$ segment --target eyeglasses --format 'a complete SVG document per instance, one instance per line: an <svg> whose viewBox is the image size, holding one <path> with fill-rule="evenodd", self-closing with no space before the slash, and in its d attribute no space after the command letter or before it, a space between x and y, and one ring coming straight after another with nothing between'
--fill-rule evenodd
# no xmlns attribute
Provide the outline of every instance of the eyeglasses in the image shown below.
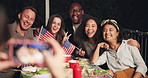
<svg viewBox="0 0 148 78"><path fill-rule="evenodd" d="M74 10L69 10L69 13L74 13L74 12L78 13L83 9L72 9Z"/></svg>
<svg viewBox="0 0 148 78"><path fill-rule="evenodd" d="M108 20L104 20L101 22L101 26L103 26L105 24L110 22L114 24L119 31L119 29L118 24L116 20L110 19L106 19Z"/></svg>

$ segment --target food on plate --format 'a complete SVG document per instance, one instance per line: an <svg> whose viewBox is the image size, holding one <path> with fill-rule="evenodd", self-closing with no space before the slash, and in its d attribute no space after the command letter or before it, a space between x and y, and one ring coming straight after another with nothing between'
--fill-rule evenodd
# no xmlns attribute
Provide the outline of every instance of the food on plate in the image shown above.
<svg viewBox="0 0 148 78"><path fill-rule="evenodd" d="M76 56L76 60L78 60L81 66L81 64L90 64L90 60L85 58L77 57Z"/></svg>
<svg viewBox="0 0 148 78"><path fill-rule="evenodd" d="M108 73L108 70L99 69L95 69L94 71L94 75L99 76L104 75Z"/></svg>
<svg viewBox="0 0 148 78"><path fill-rule="evenodd" d="M47 68L43 68L30 66L26 66L28 67L24 67L22 70L23 75L24 74L33 75L37 75L46 74L50 73Z"/></svg>
<svg viewBox="0 0 148 78"><path fill-rule="evenodd" d="M82 72L86 74L83 75L88 76L92 77L91 76L95 77L93 76L98 77L102 77L100 76L104 77L105 75L109 75L109 71L107 70L105 70L96 65L93 65L91 64L89 59L78 57L75 58L79 61L79 63L82 68Z"/></svg>

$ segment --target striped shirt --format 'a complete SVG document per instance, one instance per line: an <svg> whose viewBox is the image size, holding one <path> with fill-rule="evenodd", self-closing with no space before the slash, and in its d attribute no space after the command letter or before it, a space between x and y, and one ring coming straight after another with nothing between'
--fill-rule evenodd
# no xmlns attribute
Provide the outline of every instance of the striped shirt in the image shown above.
<svg viewBox="0 0 148 78"><path fill-rule="evenodd" d="M84 50L86 53L84 57L85 58L91 59L94 52L96 48L97 43L96 45L96 43L92 43L89 41L83 41L81 42L80 43L79 48L83 48L81 49Z"/></svg>

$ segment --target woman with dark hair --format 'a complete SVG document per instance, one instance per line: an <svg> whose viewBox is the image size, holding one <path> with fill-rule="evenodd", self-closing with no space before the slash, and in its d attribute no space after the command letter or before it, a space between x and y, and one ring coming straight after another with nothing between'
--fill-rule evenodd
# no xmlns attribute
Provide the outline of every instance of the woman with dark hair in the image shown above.
<svg viewBox="0 0 148 78"><path fill-rule="evenodd" d="M47 30L50 31L54 36L55 39L62 45L64 43L64 39L63 39L65 35L65 32L64 32L64 21L63 18L61 17L61 15L57 14L53 15L49 18L48 23L46 27ZM67 34L67 33L66 33ZM67 36L67 35L66 36Z"/></svg>
<svg viewBox="0 0 148 78"><path fill-rule="evenodd" d="M92 64L93 63L97 65L101 65L105 63L107 63L107 64L109 68L114 74L114 78L141 78L143 74L144 77L146 72L147 72L147 68L144 61L141 56L139 51L137 47L129 45L127 42L127 40L123 40L122 32L117 22L118 21L116 21L112 19L108 19L101 22L102 29L102 34L103 39L105 42L102 42L98 44L93 56L92 60ZM99 52L100 48L107 48L107 49L99 58ZM109 46L105 44L106 41L109 45Z"/></svg>
<svg viewBox="0 0 148 78"><path fill-rule="evenodd" d="M77 30L83 30L78 32L81 32L81 34L79 33L80 34L76 33L76 34L80 35L80 40L79 38L80 43L79 41L79 47L83 49L79 51L78 54L80 56L86 58L91 59L92 56L96 48L96 46L101 40L100 36L99 23L97 21L97 19L96 19L92 17L93 18L89 18L83 26L80 27L83 27Z"/></svg>
<svg viewBox="0 0 148 78"><path fill-rule="evenodd" d="M104 25L109 24L109 25L112 25L115 26L116 29L117 29L117 32L119 32L119 35L117 36L117 43L121 43L124 38L123 31L122 31L122 28L120 28L120 26L118 24L115 20L112 20L112 19L103 20L101 24L101 33L103 37L103 32L105 31L103 29L104 28ZM102 38L104 42L108 42L104 40L104 38ZM119 30L119 29L121 29ZM120 32L119 31L120 31Z"/></svg>

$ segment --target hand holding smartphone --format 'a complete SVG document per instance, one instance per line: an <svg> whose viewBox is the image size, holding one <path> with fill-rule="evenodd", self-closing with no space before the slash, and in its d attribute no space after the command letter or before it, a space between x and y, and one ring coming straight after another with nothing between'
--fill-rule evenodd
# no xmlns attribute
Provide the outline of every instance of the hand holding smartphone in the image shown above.
<svg viewBox="0 0 148 78"><path fill-rule="evenodd" d="M17 40L13 43L9 44L9 59L13 61L17 64L36 64L40 65L44 64L44 57L42 53L43 51L47 51L51 54L53 53L52 49L50 45L45 43L33 41L34 40Z"/></svg>

